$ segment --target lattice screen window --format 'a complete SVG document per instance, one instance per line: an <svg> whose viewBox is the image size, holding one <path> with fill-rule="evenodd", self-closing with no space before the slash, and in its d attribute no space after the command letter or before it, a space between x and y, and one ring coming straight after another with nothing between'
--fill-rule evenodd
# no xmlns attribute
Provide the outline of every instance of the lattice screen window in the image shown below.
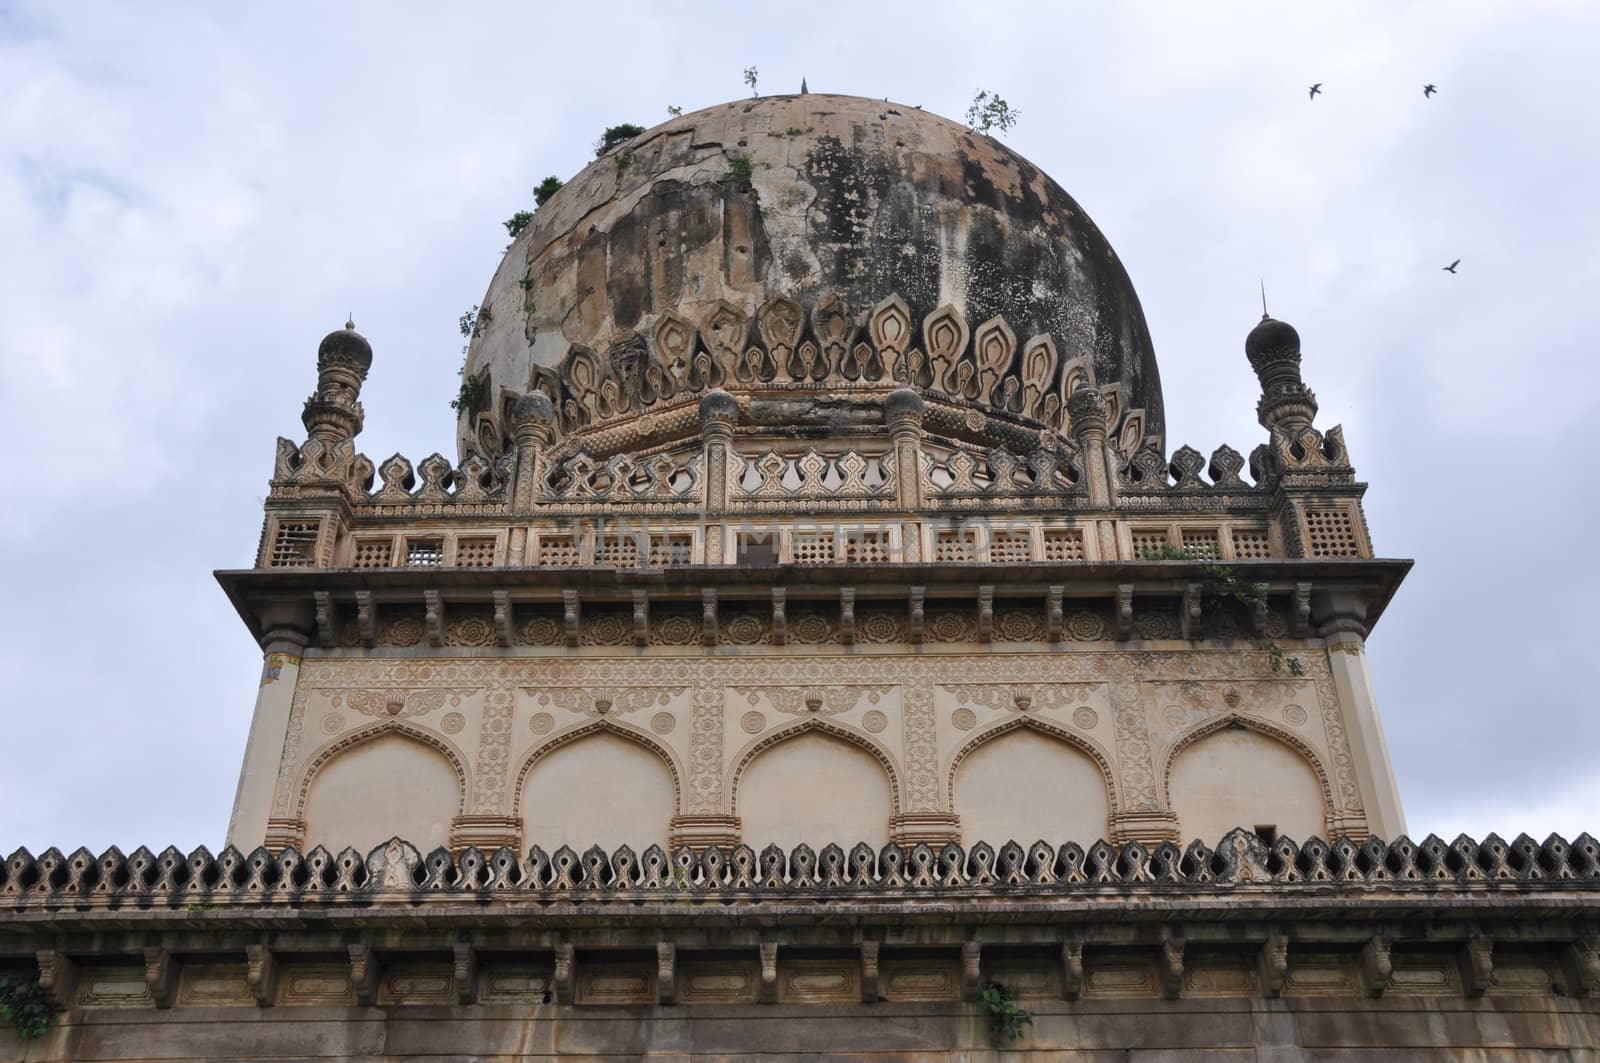
<svg viewBox="0 0 1600 1063"><path fill-rule="evenodd" d="M651 567L664 567L690 564L692 558L693 542L692 534L652 534L649 541L648 562Z"/></svg>
<svg viewBox="0 0 1600 1063"><path fill-rule="evenodd" d="M991 561L999 563L1020 563L1032 561L1032 535L1026 531L995 531L990 550Z"/></svg>
<svg viewBox="0 0 1600 1063"><path fill-rule="evenodd" d="M970 531L952 530L941 530L936 532L934 559L941 562L963 562L977 560L976 534Z"/></svg>
<svg viewBox="0 0 1600 1063"><path fill-rule="evenodd" d="M1220 556L1217 529L1182 529L1181 534L1183 551L1186 556L1196 559L1213 560Z"/></svg>
<svg viewBox="0 0 1600 1063"><path fill-rule="evenodd" d="M393 544L389 537L356 539L352 559L352 568L365 569L389 567L392 562Z"/></svg>
<svg viewBox="0 0 1600 1063"><path fill-rule="evenodd" d="M1232 539L1236 558L1244 560L1269 558L1271 554L1270 537L1266 528L1247 528L1233 527L1232 532Z"/></svg>
<svg viewBox="0 0 1600 1063"><path fill-rule="evenodd" d="M595 565L623 568L637 567L639 560L639 546L638 539L632 535L613 538L607 538L597 542L595 550Z"/></svg>
<svg viewBox="0 0 1600 1063"><path fill-rule="evenodd" d="M544 534L539 537L537 559L538 565L559 566L573 566L579 564L579 549L574 534Z"/></svg>
<svg viewBox="0 0 1600 1063"><path fill-rule="evenodd" d="M889 537L887 530L865 530L846 534L844 542L845 560L854 563L879 563L889 561L891 556Z"/></svg>
<svg viewBox="0 0 1600 1063"><path fill-rule="evenodd" d="M832 563L836 560L835 545L835 537L833 532L797 532L792 541L793 562L798 563Z"/></svg>
<svg viewBox="0 0 1600 1063"><path fill-rule="evenodd" d="M1140 559L1158 555L1171 546L1166 529L1133 529L1131 534L1134 558Z"/></svg>
<svg viewBox="0 0 1600 1063"><path fill-rule="evenodd" d="M320 521L283 521L278 524L268 561L269 567L314 567L316 563L315 553L320 525Z"/></svg>
<svg viewBox="0 0 1600 1063"><path fill-rule="evenodd" d="M405 542L406 565L410 567L434 567L442 564L444 555L443 538L407 538Z"/></svg>
<svg viewBox="0 0 1600 1063"><path fill-rule="evenodd" d="M1045 529L1043 541L1043 552L1045 561L1079 561L1084 559L1084 549L1082 532L1077 529Z"/></svg>
<svg viewBox="0 0 1600 1063"><path fill-rule="evenodd" d="M494 537L465 537L457 539L456 550L456 566L461 567L493 567L495 560L497 542Z"/></svg>
<svg viewBox="0 0 1600 1063"><path fill-rule="evenodd" d="M1352 516L1349 510L1344 508L1328 508L1324 509L1309 509L1306 514L1309 543L1309 554L1313 557L1334 557L1357 556L1359 552Z"/></svg>

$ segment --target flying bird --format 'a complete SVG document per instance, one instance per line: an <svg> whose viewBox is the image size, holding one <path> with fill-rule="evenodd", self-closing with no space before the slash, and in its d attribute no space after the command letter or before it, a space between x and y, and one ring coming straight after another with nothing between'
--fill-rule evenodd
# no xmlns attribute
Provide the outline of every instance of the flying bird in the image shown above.
<svg viewBox="0 0 1600 1063"><path fill-rule="evenodd" d="M1315 83L1309 87L1308 98L1314 99L1315 96L1321 93L1322 83Z"/></svg>
<svg viewBox="0 0 1600 1063"><path fill-rule="evenodd" d="M1460 257L1448 265L1441 268L1445 271L1455 274L1457 273L1457 268L1461 260Z"/></svg>
<svg viewBox="0 0 1600 1063"><path fill-rule="evenodd" d="M1437 92L1437 88L1433 83L1428 83L1423 86L1423 90L1425 98L1429 97Z"/></svg>

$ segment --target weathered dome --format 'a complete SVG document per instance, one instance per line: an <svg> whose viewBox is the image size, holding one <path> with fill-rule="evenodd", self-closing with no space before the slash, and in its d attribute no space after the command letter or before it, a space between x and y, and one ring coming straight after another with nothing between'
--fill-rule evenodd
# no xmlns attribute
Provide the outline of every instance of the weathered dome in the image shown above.
<svg viewBox="0 0 1600 1063"><path fill-rule="evenodd" d="M1263 315L1262 319L1248 334L1245 343L1246 356L1253 362L1266 355L1287 352L1299 353L1300 347L1300 338L1297 331L1288 323Z"/></svg>
<svg viewBox="0 0 1600 1063"><path fill-rule="evenodd" d="M1120 262L1096 226L1052 179L996 140L918 108L847 96L804 94L736 101L677 117L617 147L581 171L543 205L507 253L484 299L466 370L487 382L477 424L462 420L461 443L469 449L485 439L483 416L505 422L513 393L543 387L567 418L563 397L572 371L598 390L595 371L638 389L640 358L672 362L662 344L674 339L688 353L766 343L780 378L828 389L827 372L797 367L786 379L783 361L809 340L828 359L822 314L851 323L848 336L833 335L835 351L882 340L882 328L910 328L887 351L918 349L932 364L942 346L981 347L984 323L1003 320L1006 334L976 354L962 385L925 372L927 385L1058 428L1069 366L1090 366L1098 385L1120 385L1120 410L1142 409L1144 437L1159 437L1164 422L1157 368L1139 302ZM870 314L896 296L905 311L875 332ZM1032 378L1022 366L1045 336L1049 357L1034 357ZM1007 390L996 380L995 357L1010 361L997 372L1018 378ZM589 366L570 370L573 351L590 352ZM784 301L775 326L762 312L776 300ZM892 390L894 366L883 365L883 385ZM683 327L662 332L667 317Z"/></svg>
<svg viewBox="0 0 1600 1063"><path fill-rule="evenodd" d="M318 367L342 366L350 368L364 376L372 364L373 354L369 341L354 329L353 322L347 322L346 326L330 333L322 339L318 349Z"/></svg>

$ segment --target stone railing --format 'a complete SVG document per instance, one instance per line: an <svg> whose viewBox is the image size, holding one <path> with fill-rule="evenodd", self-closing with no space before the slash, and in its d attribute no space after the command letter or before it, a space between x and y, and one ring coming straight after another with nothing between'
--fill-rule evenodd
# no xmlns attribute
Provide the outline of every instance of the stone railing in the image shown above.
<svg viewBox="0 0 1600 1063"><path fill-rule="evenodd" d="M1441 887L1600 889L1600 842L1585 832L1571 842L1553 834L1541 844L1525 834L1508 843L1492 833L1480 843L1464 835L1449 843L1433 835L1416 844L1409 838L1265 843L1242 828L1226 835L1215 850L1196 840L1187 847L1095 844L972 845L855 847L735 848L615 850L558 848L551 854L535 846L524 858L505 847L489 855L471 847L455 855L443 847L425 855L397 838L368 852L259 848L247 855L229 846L215 857L203 847L186 854L170 847L158 854L142 847L126 857L115 847L97 856L82 848L66 856L54 847L37 857L18 849L0 869L0 908L182 907L192 904L307 904L356 902L364 898L552 900L775 901L787 898L873 896L899 899L1005 895L1086 895L1263 887L1289 891L1342 886L1424 891Z"/></svg>

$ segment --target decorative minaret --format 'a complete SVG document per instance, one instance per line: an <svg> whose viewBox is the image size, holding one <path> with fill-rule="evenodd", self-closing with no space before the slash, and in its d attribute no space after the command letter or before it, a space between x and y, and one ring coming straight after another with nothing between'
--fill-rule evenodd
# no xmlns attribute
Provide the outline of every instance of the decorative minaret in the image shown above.
<svg viewBox="0 0 1600 1063"><path fill-rule="evenodd" d="M361 431L365 415L359 400L360 389L372 364L372 349L367 340L355 330L352 320L347 320L344 328L328 334L318 347L318 383L316 392L305 401L302 420L310 438L320 441L328 451L336 442L353 438Z"/></svg>
<svg viewBox="0 0 1600 1063"><path fill-rule="evenodd" d="M1247 357L1260 382L1262 393L1257 405L1258 421L1271 432L1282 431L1293 437L1312 425L1318 408L1314 394L1303 382L1300 369L1301 351L1299 334L1292 326L1264 314L1259 324L1248 334L1245 346Z"/></svg>

